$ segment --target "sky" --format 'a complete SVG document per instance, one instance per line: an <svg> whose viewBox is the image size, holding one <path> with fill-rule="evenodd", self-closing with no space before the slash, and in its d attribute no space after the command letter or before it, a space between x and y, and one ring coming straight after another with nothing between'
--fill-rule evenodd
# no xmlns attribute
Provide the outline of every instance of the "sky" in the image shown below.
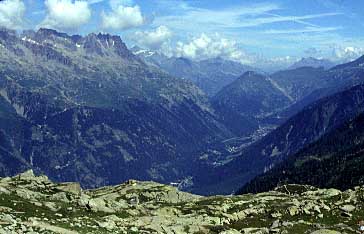
<svg viewBox="0 0 364 234"><path fill-rule="evenodd" d="M343 62L355 59L364 53L364 1L360 0L279 0L273 1L245 0L90 0L4 0L0 2L0 26L6 27L18 30L31 29L35 30L41 27L51 28L68 33L82 35L93 32L102 32L120 35L129 47L137 45L143 48L155 50L170 56L180 56L192 59L201 59L221 57L252 65L274 64L279 65L289 64L303 57L325 58L338 62Z"/></svg>

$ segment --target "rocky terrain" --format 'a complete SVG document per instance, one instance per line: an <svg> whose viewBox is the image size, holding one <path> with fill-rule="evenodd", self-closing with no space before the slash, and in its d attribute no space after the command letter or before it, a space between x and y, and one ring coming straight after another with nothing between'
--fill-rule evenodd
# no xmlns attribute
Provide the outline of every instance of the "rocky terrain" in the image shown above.
<svg viewBox="0 0 364 234"><path fill-rule="evenodd" d="M364 214L364 186L342 192L335 189L317 189L313 187L301 185L287 185L277 188L273 191L254 195L250 194L235 196L219 196L203 197L178 191L175 187L167 186L152 182L142 182L131 180L117 186L107 187L91 190L82 190L78 183L66 183L56 184L52 182L45 176L37 176L30 170L13 177L0 178L0 233L62 233L66 234L87 233L214 233L228 234L243 233L294 233L325 234L356 233L356 223Z"/></svg>

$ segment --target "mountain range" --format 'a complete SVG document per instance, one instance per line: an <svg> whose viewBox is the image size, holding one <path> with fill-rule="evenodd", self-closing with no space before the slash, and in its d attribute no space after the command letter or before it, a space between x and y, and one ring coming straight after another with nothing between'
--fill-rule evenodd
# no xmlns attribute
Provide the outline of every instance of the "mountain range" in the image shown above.
<svg viewBox="0 0 364 234"><path fill-rule="evenodd" d="M42 28L37 31L18 32L6 29L0 29L0 176L9 176L30 168L37 172L46 174L54 181L78 181L85 188L116 184L132 178L140 180L151 180L163 183L177 183L180 188L200 194L229 194L238 191L260 191L257 187L271 189L282 176L278 175L282 166L292 171L292 160L313 148L319 153L319 147L314 145L316 141L326 142L339 141L336 131L348 125L360 125L360 118L356 119L363 111L363 97L364 56L345 64L324 66L313 59L305 59L289 69L269 74L239 63L219 58L200 60L172 57L135 47L129 50L120 37L108 34L70 35L49 29ZM348 151L354 151L359 132L352 133L345 127L349 144ZM301 179L303 183L309 182L319 186L336 186L339 182L324 184ZM302 163L302 173L297 178L306 178L304 171L311 165ZM261 174L263 179L258 178L247 185L260 184L246 189L242 187ZM336 157L326 159L330 165L337 161ZM273 179L265 185L259 185L269 177ZM328 148L335 154L341 150L336 148ZM352 185L361 182L359 175ZM338 171L331 170L328 174L333 175ZM324 146L321 150L328 151ZM326 163L321 166L326 169Z"/></svg>
<svg viewBox="0 0 364 234"><path fill-rule="evenodd" d="M3 28L0 32L0 57L1 77L0 88L2 113L1 146L1 175L8 175L25 168L32 168L45 173L57 181L78 180L83 186L92 187L120 182L130 178L168 182L182 178L186 175L188 159L196 151L212 142L224 139L232 134L218 121L203 92L190 82L176 78L158 69L147 65L127 49L120 37L107 34L90 34L86 36L72 36L49 29L41 29L37 31L26 31L21 34Z"/></svg>
<svg viewBox="0 0 364 234"><path fill-rule="evenodd" d="M269 133L262 138L234 152L234 158L227 163L211 169L205 169L206 173L196 184L201 185L196 187L196 192L209 194L218 192L231 193L238 191L239 187L247 183L258 175L271 170L276 165L285 160L309 144L318 140L326 134L334 130L349 120L354 118L364 111L363 85L354 85L362 82L363 76L363 71L360 66L362 57L357 62L345 64L327 71L323 75L318 77L324 81L322 87L326 88L311 89L313 93L325 89L327 92L321 94L320 98L314 99L310 104L300 106L300 111L282 122L279 127ZM288 109L300 102L292 103Z"/></svg>
<svg viewBox="0 0 364 234"><path fill-rule="evenodd" d="M138 47L134 47L130 50L136 55L144 61L149 64L157 67L176 77L182 78L191 81L209 96L213 96L225 86L232 82L246 71L259 71L259 69L236 62L224 59L220 57L200 60L193 60L183 57L168 57L158 52L142 49Z"/></svg>

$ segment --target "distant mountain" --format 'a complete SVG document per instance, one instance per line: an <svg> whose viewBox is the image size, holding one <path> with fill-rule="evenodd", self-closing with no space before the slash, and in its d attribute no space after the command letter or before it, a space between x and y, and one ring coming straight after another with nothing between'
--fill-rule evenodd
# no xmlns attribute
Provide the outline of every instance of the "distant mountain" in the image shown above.
<svg viewBox="0 0 364 234"><path fill-rule="evenodd" d="M311 57L306 57L308 58L303 58L300 60L296 62L287 69L294 69L302 67L307 67L320 68L329 69L335 66L335 63L327 59L319 59Z"/></svg>
<svg viewBox="0 0 364 234"><path fill-rule="evenodd" d="M319 187L345 189L351 188L359 185L363 185L364 181L364 173L362 169L364 162L364 140L363 136L364 128L364 114L360 114L359 116L349 121L333 131L325 135L315 142L302 149L296 154L291 156L285 161L278 165L270 171L264 174L259 176L240 189L237 193L257 192L268 191L275 186L279 184L295 183L296 184L307 184Z"/></svg>
<svg viewBox="0 0 364 234"><path fill-rule="evenodd" d="M204 190L209 191L231 193L261 173L268 171L280 162L321 137L364 111L364 85L360 85L347 90L322 99L310 105L292 117L286 122L260 140L241 150L241 156L236 158L227 164L213 169L209 173L206 168L206 177L201 177L197 184L203 187L196 190Z"/></svg>
<svg viewBox="0 0 364 234"><path fill-rule="evenodd" d="M9 30L1 29L0 37L0 177L16 173L25 168L30 168L48 175L56 181L76 180L86 187L93 187L116 183L132 178L169 183L189 176L187 171L191 169L190 160L195 157L195 152L215 141L219 141L233 135L218 121L204 93L190 82L182 79L175 78L158 68L149 66L129 50L119 36L114 36L109 34L69 35L48 29L19 33Z"/></svg>
<svg viewBox="0 0 364 234"><path fill-rule="evenodd" d="M363 65L364 56L363 56L354 61L336 66L326 71L321 69L309 68L301 68L278 72L272 75L272 78L285 89L290 93L296 91L297 95L295 96L296 100L293 104L284 110L277 114L279 121L281 122L294 115L310 104L320 99L345 90L357 85L364 83L364 69ZM286 82L290 80L292 82Z"/></svg>
<svg viewBox="0 0 364 234"><path fill-rule="evenodd" d="M191 60L187 58L179 57L167 57L157 52L152 51L139 48L140 47L133 47L132 49L133 53L146 62L162 69L163 70L176 77L183 78L191 81L204 91L207 95L212 96L218 92L223 87L229 84L245 72L251 70L257 71L258 69L232 61L226 60L220 57L198 61Z"/></svg>
<svg viewBox="0 0 364 234"><path fill-rule="evenodd" d="M257 129L259 122L258 120L263 117L287 106L293 101L292 97L288 94L270 78L267 76L253 72L247 72L230 84L226 86L212 98L212 105L220 117L222 122L232 131L237 135L242 135L252 130Z"/></svg>

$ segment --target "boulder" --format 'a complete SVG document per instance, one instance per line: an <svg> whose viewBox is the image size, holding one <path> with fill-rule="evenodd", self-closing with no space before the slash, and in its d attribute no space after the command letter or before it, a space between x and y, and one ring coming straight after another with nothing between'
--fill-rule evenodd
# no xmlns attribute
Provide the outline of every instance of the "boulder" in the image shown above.
<svg viewBox="0 0 364 234"><path fill-rule="evenodd" d="M341 207L340 206L340 210L345 211L343 212L348 212L348 213L352 212L357 208L355 206L351 205L345 205Z"/></svg>
<svg viewBox="0 0 364 234"><path fill-rule="evenodd" d="M3 193L9 195L10 193L10 191L5 188L1 186L0 187L0 194Z"/></svg>
<svg viewBox="0 0 364 234"><path fill-rule="evenodd" d="M230 230L226 230L222 232L219 233L221 234L240 234L240 232L234 229L228 229Z"/></svg>
<svg viewBox="0 0 364 234"><path fill-rule="evenodd" d="M266 228L245 228L241 230L241 233L246 234L268 234L269 232L270 231Z"/></svg>
<svg viewBox="0 0 364 234"><path fill-rule="evenodd" d="M72 182L68 182L66 183L62 183L57 185L56 188L57 189L61 191L71 193L76 195L80 195L82 190L80 185L81 184Z"/></svg>
<svg viewBox="0 0 364 234"><path fill-rule="evenodd" d="M111 230L115 229L116 225L114 221L112 220L106 220L108 221L101 222L97 222L97 223L99 227L107 229L109 231L113 231Z"/></svg>
<svg viewBox="0 0 364 234"><path fill-rule="evenodd" d="M95 212L115 213L116 211L106 206L106 201L100 198L93 198L88 201L88 204L87 204L90 209Z"/></svg>
<svg viewBox="0 0 364 234"><path fill-rule="evenodd" d="M341 234L340 232L332 230L324 229L320 229L322 230L318 230L311 233L312 234Z"/></svg>
<svg viewBox="0 0 364 234"><path fill-rule="evenodd" d="M299 214L299 208L296 206L292 206L287 209L289 214L291 215L289 216L294 216L298 214Z"/></svg>

